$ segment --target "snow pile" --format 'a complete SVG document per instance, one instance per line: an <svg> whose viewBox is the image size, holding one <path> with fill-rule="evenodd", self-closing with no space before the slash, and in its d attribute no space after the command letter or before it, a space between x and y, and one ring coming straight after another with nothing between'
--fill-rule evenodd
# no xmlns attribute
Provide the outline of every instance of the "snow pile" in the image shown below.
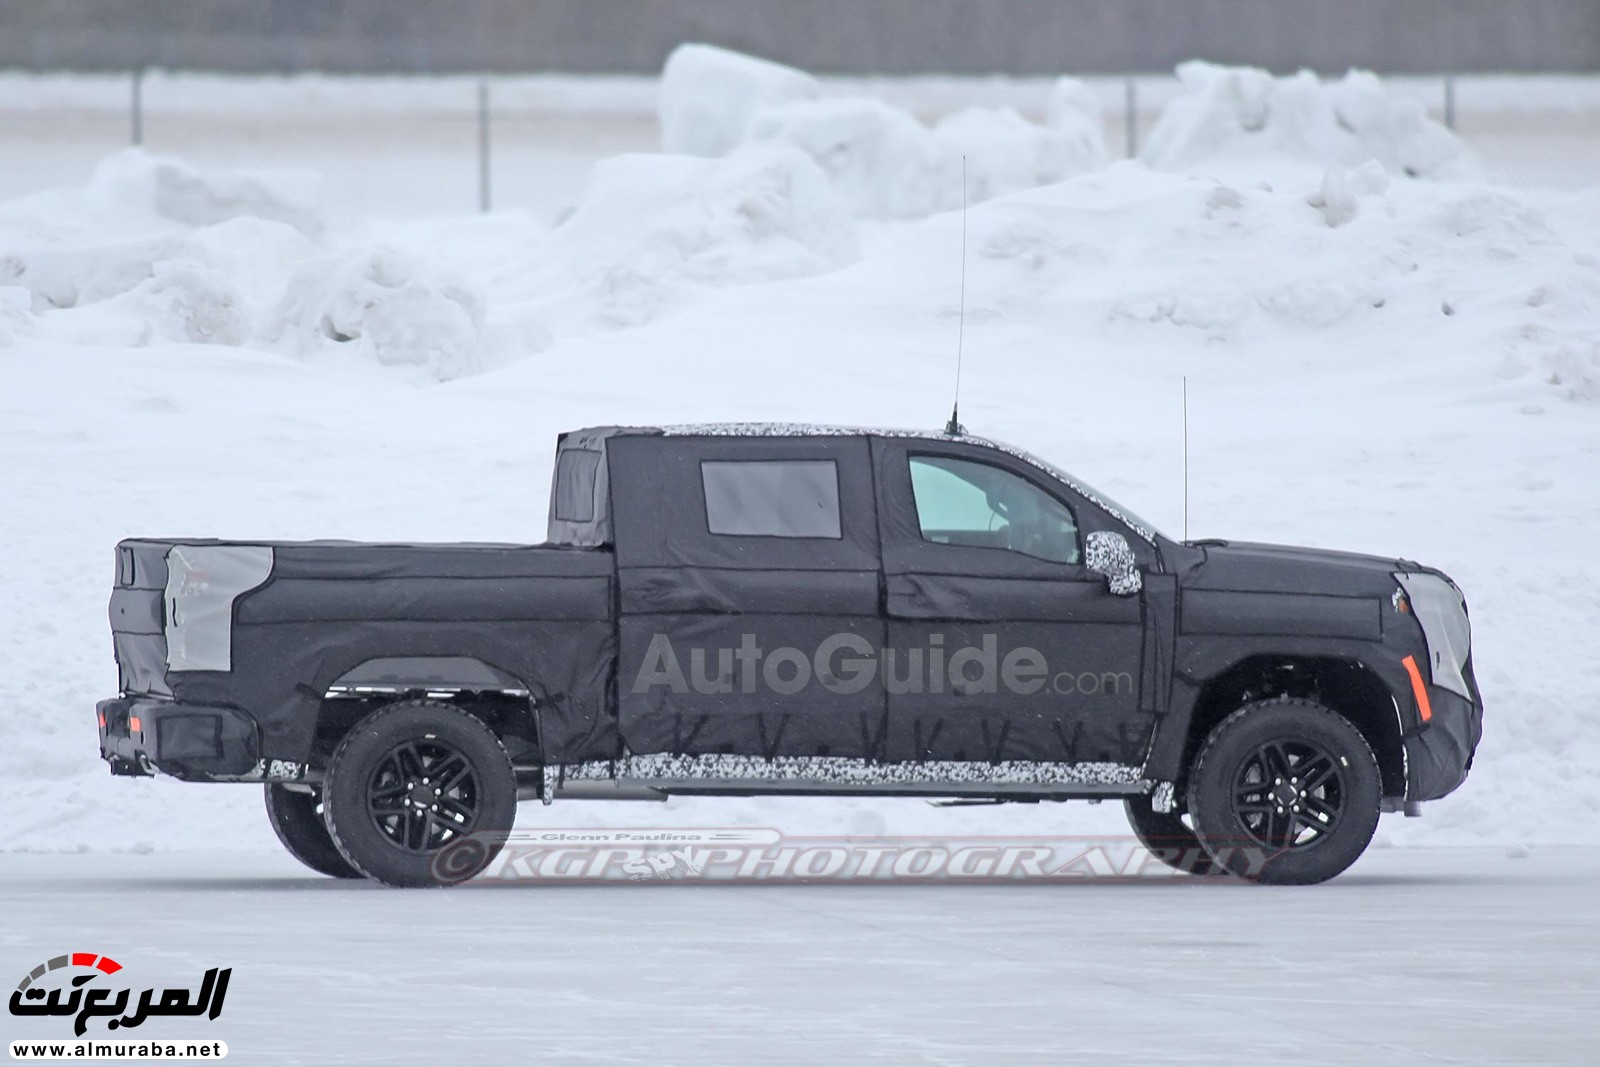
<svg viewBox="0 0 1600 1067"><path fill-rule="evenodd" d="M855 214L880 218L922 216L938 210L944 199L940 185L944 178L938 146L931 132L908 113L868 97L805 102L764 109L751 124L749 142L762 146L783 146L803 153L813 160Z"/></svg>
<svg viewBox="0 0 1600 1067"><path fill-rule="evenodd" d="M392 248L347 251L305 260L294 269L278 301L262 321L261 339L304 355L338 355L348 347L357 357L383 365L420 367L441 381L482 370L481 336L484 324L484 296L479 289L452 277L436 275L421 263Z"/></svg>
<svg viewBox="0 0 1600 1067"><path fill-rule="evenodd" d="M1392 172L1413 176L1448 177L1470 175L1475 169L1464 143L1446 128L1429 118L1421 101L1391 93L1372 72L1352 70L1337 81L1325 83L1308 70L1281 79L1257 68L1220 66L1192 60L1177 67L1182 93L1166 105L1140 156L1150 166L1167 170L1195 170L1222 163L1235 167L1270 158L1289 159L1323 165L1357 166L1373 158Z"/></svg>
<svg viewBox="0 0 1600 1067"><path fill-rule="evenodd" d="M1061 180L1105 165L1105 149L1096 127L1070 122L1061 127L1036 125L1009 108L968 108L945 117L931 130L910 114L881 101L860 96L797 103L762 109L751 122L747 145L785 145L803 151L817 163L857 214L877 218L918 217L961 206L963 168L965 164L967 201L975 202Z"/></svg>
<svg viewBox="0 0 1600 1067"><path fill-rule="evenodd" d="M1031 123L1014 110L967 108L942 118L933 130L947 176L938 185L948 203L951 189L960 190L960 165L965 167L967 201L980 202L1009 193L1049 184L1073 175L1100 169L1106 165L1106 153L1097 114L1084 111L1081 99L1070 96L1055 110L1047 127Z"/></svg>
<svg viewBox="0 0 1600 1067"><path fill-rule="evenodd" d="M1035 125L1010 108L967 108L947 116L931 129L905 110L865 95L825 98L815 80L805 73L747 56L702 45L688 45L673 52L663 73L661 108L664 150L710 156L778 146L801 150L819 166L855 214L872 218L914 218L957 207L962 203L962 173L965 160L968 201L976 202L1103 167L1106 157L1096 102L1081 83L1062 78L1051 99L1049 124Z"/></svg>
<svg viewBox="0 0 1600 1067"><path fill-rule="evenodd" d="M496 290L504 300L532 300L560 333L642 325L691 291L804 276L833 270L854 261L859 255L854 222L822 173L804 154L788 150L745 151L722 159L637 154L618 157L596 165L589 189L577 208L530 257L507 264L497 275Z"/></svg>
<svg viewBox="0 0 1600 1067"><path fill-rule="evenodd" d="M172 342L275 347L306 358L334 358L344 353L384 365L422 367L432 378L447 379L483 369L484 297L469 279L428 268L399 253L331 242L314 206L315 179L277 173L204 172L167 158L132 149L105 160L82 189L46 194L0 206L0 232L12 250L0 257L0 285L25 290L41 336L81 344L136 346ZM6 312L6 334L16 333Z"/></svg>
<svg viewBox="0 0 1600 1067"><path fill-rule="evenodd" d="M140 149L128 149L109 158L98 167L89 184L88 196L104 214L126 217L145 214L189 226L205 226L244 216L283 223L313 235L323 226L318 205L319 178L313 173L297 170L201 171L168 157L155 155Z"/></svg>
<svg viewBox="0 0 1600 1067"><path fill-rule="evenodd" d="M819 86L812 75L780 64L709 45L683 43L670 54L663 69L658 103L664 152L718 157L732 151L744 138L754 116L761 108L816 98Z"/></svg>
<svg viewBox="0 0 1600 1067"><path fill-rule="evenodd" d="M34 318L31 293L22 287L11 285L0 285L0 346L12 344L31 331Z"/></svg>

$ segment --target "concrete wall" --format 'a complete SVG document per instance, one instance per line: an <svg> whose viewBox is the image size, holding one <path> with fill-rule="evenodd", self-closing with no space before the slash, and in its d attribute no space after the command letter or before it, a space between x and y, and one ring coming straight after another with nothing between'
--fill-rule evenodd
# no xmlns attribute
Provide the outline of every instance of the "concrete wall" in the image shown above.
<svg viewBox="0 0 1600 1067"><path fill-rule="evenodd" d="M194 70L415 72L476 71L654 72L673 45L688 39L718 43L822 72L883 73L1108 73L1161 71L1190 56L1290 70L1303 66L1330 72L1356 65L1390 73L1509 71L1600 71L1600 0L444 0L0 0L0 67L39 69L122 69L144 65Z"/></svg>

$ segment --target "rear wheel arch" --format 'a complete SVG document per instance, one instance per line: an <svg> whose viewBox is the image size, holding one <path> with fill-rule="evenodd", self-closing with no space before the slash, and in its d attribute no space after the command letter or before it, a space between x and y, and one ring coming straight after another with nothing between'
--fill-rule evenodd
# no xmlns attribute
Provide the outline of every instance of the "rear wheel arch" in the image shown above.
<svg viewBox="0 0 1600 1067"><path fill-rule="evenodd" d="M1181 764L1186 777L1210 733L1234 712L1247 704L1275 697L1292 697L1314 700L1349 721L1361 733L1377 759L1384 797L1404 797L1407 790L1406 757L1396 697L1377 673L1359 661L1337 657L1253 653L1206 680L1193 704Z"/></svg>
<svg viewBox="0 0 1600 1067"><path fill-rule="evenodd" d="M448 704L475 718L493 731L517 763L537 762L539 721L535 711L534 688L529 682L473 656L370 657L343 673L328 685L318 710L309 762L313 767L325 768L335 749L355 725L379 707L403 702L424 700Z"/></svg>

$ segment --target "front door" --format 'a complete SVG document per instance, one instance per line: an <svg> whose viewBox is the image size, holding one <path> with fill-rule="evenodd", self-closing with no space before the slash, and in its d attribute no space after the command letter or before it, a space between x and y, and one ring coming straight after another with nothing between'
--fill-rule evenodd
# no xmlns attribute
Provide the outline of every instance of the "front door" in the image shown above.
<svg viewBox="0 0 1600 1067"><path fill-rule="evenodd" d="M1114 521L1043 471L1005 452L966 443L877 437L874 442L884 567L887 648L882 666L887 690L887 753L893 759L1143 765L1155 718L1141 694L1144 632L1141 596L1112 596L1103 577L1088 571L1083 562L1083 535Z"/></svg>

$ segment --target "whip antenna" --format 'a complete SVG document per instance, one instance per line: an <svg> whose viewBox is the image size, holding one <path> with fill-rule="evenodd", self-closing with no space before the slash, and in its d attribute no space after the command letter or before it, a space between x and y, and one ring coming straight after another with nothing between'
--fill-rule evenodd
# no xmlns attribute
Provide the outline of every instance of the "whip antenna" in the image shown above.
<svg viewBox="0 0 1600 1067"><path fill-rule="evenodd" d="M1182 420L1183 442L1183 539L1186 543L1189 538L1189 444L1187 398L1187 375L1182 378Z"/></svg>
<svg viewBox="0 0 1600 1067"><path fill-rule="evenodd" d="M965 433L958 416L964 336L965 293L967 250L967 190L966 155L962 156L962 190L961 227L962 239L960 269L960 294L958 308L958 341L954 396L951 415L944 431L947 435L959 436Z"/></svg>

